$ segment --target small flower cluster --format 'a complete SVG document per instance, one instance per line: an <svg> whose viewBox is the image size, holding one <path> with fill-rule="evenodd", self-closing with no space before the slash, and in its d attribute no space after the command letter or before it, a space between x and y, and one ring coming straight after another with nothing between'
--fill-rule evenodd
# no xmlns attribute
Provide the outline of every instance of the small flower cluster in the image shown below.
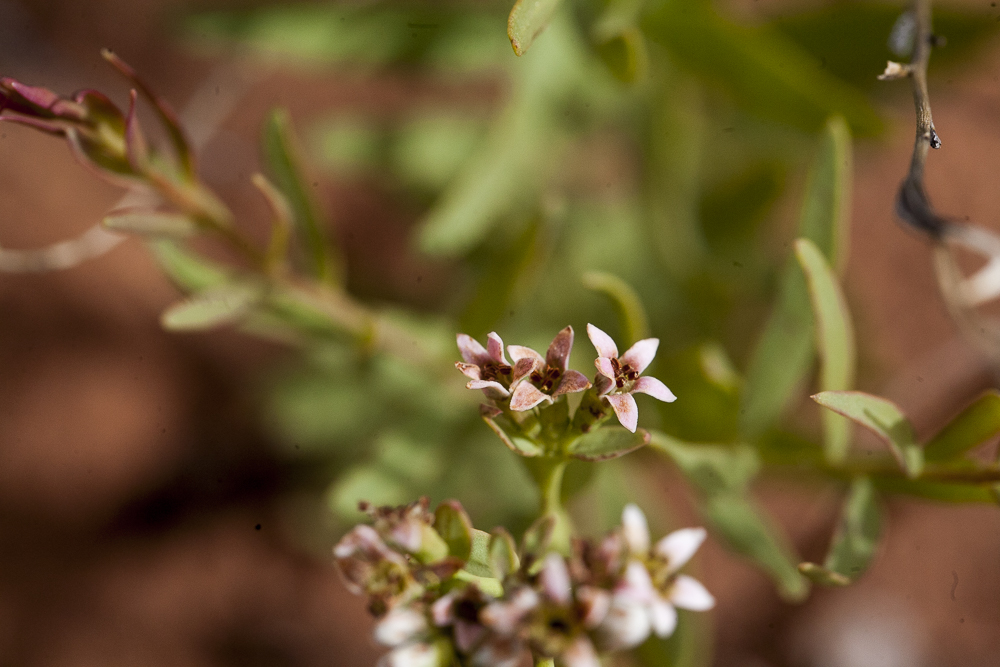
<svg viewBox="0 0 1000 667"><path fill-rule="evenodd" d="M375 526L358 525L334 548L335 559L350 591L368 596L370 610L378 619L374 638L392 650L380 661L380 667L449 667L455 663L480 667L515 667L528 652L535 658L554 658L567 667L600 667L599 654L630 649L652 635L670 637L677 624L677 608L701 611L714 607L714 598L697 580L677 572L689 561L706 536L702 527L677 530L651 546L645 517L635 504L625 507L622 526L598 541L575 541L570 557L546 550L545 525L532 527L534 548L523 546L519 556L508 534L500 528L492 536L473 530L458 502L445 503L432 515L425 499L404 507L369 509ZM485 540L483 549L470 549L473 540ZM489 553L489 563L480 562L474 554ZM435 521L444 523L439 534L435 528Z"/></svg>
<svg viewBox="0 0 1000 667"><path fill-rule="evenodd" d="M618 348L610 336L592 324L588 324L588 335L598 354L595 364L597 371L593 384L580 372L568 369L568 361L573 344L574 334L572 327L566 327L554 338L544 357L532 348L516 345L507 346L513 365L507 360L501 338L494 332L489 333L486 348L467 334L458 334L457 341L463 360L455 366L469 378L468 388L481 390L494 408L521 412L549 404L564 395L593 389L597 397L609 403L621 424L634 433L637 426L638 412L633 392L645 393L665 402L677 400L674 394L658 379L641 375L655 357L659 342L656 338L640 340L619 358Z"/></svg>

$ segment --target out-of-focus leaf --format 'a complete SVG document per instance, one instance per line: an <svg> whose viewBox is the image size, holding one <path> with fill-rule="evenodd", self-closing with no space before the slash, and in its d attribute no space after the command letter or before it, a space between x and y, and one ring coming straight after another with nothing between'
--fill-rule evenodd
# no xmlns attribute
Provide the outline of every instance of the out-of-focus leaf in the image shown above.
<svg viewBox="0 0 1000 667"><path fill-rule="evenodd" d="M367 465L354 468L341 475L337 481L331 486L326 495L328 505L335 514L347 521L353 522L358 520L358 503L364 500L376 506L388 505L395 506L404 504L412 500L411 491L406 484L394 476L375 466Z"/></svg>
<svg viewBox="0 0 1000 667"><path fill-rule="evenodd" d="M795 243L796 254L807 280L817 328L817 345L821 362L819 387L824 391L840 391L849 389L853 384L855 364L855 347L853 329L845 300L835 277L820 251L813 242L807 239L798 239ZM849 421L831 412L824 412L825 450L827 460L833 463L843 462L848 450L850 434Z"/></svg>
<svg viewBox="0 0 1000 667"><path fill-rule="evenodd" d="M318 166L331 171L340 176L382 168L386 139L385 130L370 120L351 117L337 116L318 123L310 129L307 139L310 150L310 157Z"/></svg>
<svg viewBox="0 0 1000 667"><path fill-rule="evenodd" d="M754 449L746 445L720 445L687 443L653 430L650 445L654 448L662 450L674 461L689 480L705 494L713 494L733 492L742 493L760 469L760 462Z"/></svg>
<svg viewBox="0 0 1000 667"><path fill-rule="evenodd" d="M624 334L628 345L650 336L648 318L640 298L633 288L625 281L613 274L605 272L591 271L582 276L583 285L589 289L605 294L612 300L618 312Z"/></svg>
<svg viewBox="0 0 1000 667"><path fill-rule="evenodd" d="M1000 393L996 390L989 390L952 420L925 445L924 456L928 462L945 461L959 457L967 451L1000 434Z"/></svg>
<svg viewBox="0 0 1000 667"><path fill-rule="evenodd" d="M288 112L283 109L274 109L266 120L262 135L262 152L277 186L291 206L296 231L306 255L311 274L321 281L329 282L336 279L341 269L331 255L329 242L323 229L324 221L304 171L301 154Z"/></svg>
<svg viewBox="0 0 1000 667"><path fill-rule="evenodd" d="M513 432L508 432L506 428L489 416L484 415L483 419L486 423L510 450L522 456L529 457L535 457L544 453L542 449L532 441Z"/></svg>
<svg viewBox="0 0 1000 667"><path fill-rule="evenodd" d="M914 478L919 475L923 467L923 452L917 443L912 425L899 408L889 400L861 392L851 391L830 391L817 394L811 398L821 405L845 416L872 431L888 444L893 454L909 477Z"/></svg>
<svg viewBox="0 0 1000 667"><path fill-rule="evenodd" d="M815 582L826 585L846 585L860 576L868 567L877 547L881 528L881 515L871 480L859 477L853 483L844 504L837 529L823 567L810 563L800 563L799 570Z"/></svg>
<svg viewBox="0 0 1000 667"><path fill-rule="evenodd" d="M759 225L765 218L771 206L783 190L785 177L784 168L780 163L757 163L735 176L714 184L701 195L699 202L699 215L706 242L714 253L740 257L754 250L751 242Z"/></svg>
<svg viewBox="0 0 1000 667"><path fill-rule="evenodd" d="M567 453L576 458L589 461L598 461L617 458L633 451L649 443L650 439L649 433L641 429L633 433L622 427L605 425L580 437L568 447Z"/></svg>
<svg viewBox="0 0 1000 667"><path fill-rule="evenodd" d="M468 572L476 576L483 577L495 577L495 573L491 565L490 552L489 546L490 546L491 535L475 528L472 532L472 537L468 561L463 569Z"/></svg>
<svg viewBox="0 0 1000 667"><path fill-rule="evenodd" d="M189 216L179 213L164 212L160 211L126 210L113 213L105 217L101 223L106 227L116 231L156 237L184 238L197 234L199 230L198 226Z"/></svg>
<svg viewBox="0 0 1000 667"><path fill-rule="evenodd" d="M743 381L725 350L719 343L711 342L699 346L698 351L701 368L705 377L715 385L727 391L736 391Z"/></svg>
<svg viewBox="0 0 1000 667"><path fill-rule="evenodd" d="M198 293L181 302L170 307L161 315L161 323L167 330L182 331L204 330L235 322L243 318L260 301L262 293L259 285L240 283L230 283L217 286Z"/></svg>
<svg viewBox="0 0 1000 667"><path fill-rule="evenodd" d="M814 322L807 283L798 264L789 261L783 274L777 303L752 354L747 371L741 411L741 429L746 437L755 438L775 422L808 372L814 356ZM819 152L811 167L798 233L799 237L808 239L816 244L831 265L836 265L840 247L847 233L850 205L846 198L850 179L849 136L842 121L834 119L828 121Z"/></svg>
<svg viewBox="0 0 1000 667"><path fill-rule="evenodd" d="M519 566L519 561L516 544L508 531L502 527L498 527L492 532L489 543L490 564L493 571L498 578L502 579L517 570Z"/></svg>
<svg viewBox="0 0 1000 667"><path fill-rule="evenodd" d="M226 283L230 278L230 271L221 265L189 251L179 244L170 240L158 240L150 242L150 247L159 264L171 280L186 292L200 292Z"/></svg>
<svg viewBox="0 0 1000 667"><path fill-rule="evenodd" d="M461 504L456 501L443 501L436 509L434 513L434 528L448 546L448 554L464 561L469 559L472 552L473 528L471 521Z"/></svg>
<svg viewBox="0 0 1000 667"><path fill-rule="evenodd" d="M484 124L480 119L454 115L427 115L410 120L397 131L392 150L393 163L397 173L407 181L421 187L436 190L442 188L457 174L463 163L467 160L481 140L485 131Z"/></svg>
<svg viewBox="0 0 1000 667"><path fill-rule="evenodd" d="M754 561L774 579L782 596L793 601L804 599L808 592L808 584L797 568L798 558L777 527L746 498L732 493L726 493L706 497L702 510L713 528L725 541L730 548Z"/></svg>
<svg viewBox="0 0 1000 667"><path fill-rule="evenodd" d="M882 122L865 97L856 89L824 71L822 64L778 31L767 25L747 26L735 24L721 17L705 4L688 2L665 2L646 17L647 34L661 42L679 63L722 86L740 106L757 115L811 131L819 129L828 116L834 113L842 114L858 134L875 135L882 129Z"/></svg>
<svg viewBox="0 0 1000 667"><path fill-rule="evenodd" d="M616 78L625 83L631 84L644 79L647 75L649 67L649 57L644 35L638 27L633 26L625 29L613 36L598 43L595 48L598 54L609 70Z"/></svg>
<svg viewBox="0 0 1000 667"><path fill-rule="evenodd" d="M548 25L559 5L560 0L517 0L509 15L508 22L508 36L516 56L524 55L537 37Z"/></svg>
<svg viewBox="0 0 1000 667"><path fill-rule="evenodd" d="M771 24L818 60L827 72L859 88L868 88L885 84L877 81L876 76L886 60L899 58L887 48L890 32L904 7L897 3L851 1L807 8L803 11L776 17ZM934 33L948 39L945 48L935 49L930 65L932 71L966 62L972 53L998 31L995 17L988 13L959 8L934 6Z"/></svg>
<svg viewBox="0 0 1000 667"><path fill-rule="evenodd" d="M656 404L659 411L661 429L684 441L693 442L730 442L739 438L740 381L726 359L725 354L716 343L704 343L676 351L667 351L658 355L656 368L646 372L664 380L683 403L683 409L678 408L681 404Z"/></svg>
<svg viewBox="0 0 1000 667"><path fill-rule="evenodd" d="M914 480L897 477L873 477L873 482L878 490L890 494L904 494L937 501L959 503L984 503L993 504L997 503L997 497L990 483L978 484L966 484L946 482L936 482L921 480Z"/></svg>

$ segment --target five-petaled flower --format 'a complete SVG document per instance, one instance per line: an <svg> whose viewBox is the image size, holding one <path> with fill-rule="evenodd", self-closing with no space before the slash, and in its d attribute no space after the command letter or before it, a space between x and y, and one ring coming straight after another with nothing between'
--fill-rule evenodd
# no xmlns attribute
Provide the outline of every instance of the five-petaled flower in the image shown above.
<svg viewBox="0 0 1000 667"><path fill-rule="evenodd" d="M488 334L488 341L486 349L477 341L466 334L457 334L457 343L464 362L456 362L456 367L471 380L466 385L471 389L481 389L488 398L499 400L509 396L513 377L513 368L504 355L503 342L494 331Z"/></svg>
<svg viewBox="0 0 1000 667"><path fill-rule="evenodd" d="M657 351L659 340L654 337L638 341L623 355L619 358L617 346L612 338L603 331L592 324L588 324L588 336L598 352L599 357L594 361L599 373L594 383L599 395L608 400L621 424L630 431L635 432L637 425L637 405L632 394L636 392L645 393L665 402L673 402L677 398L659 379L640 375L649 366Z"/></svg>
<svg viewBox="0 0 1000 667"><path fill-rule="evenodd" d="M609 650L617 650L635 645L645 639L651 630L661 637L668 637L674 632L677 622L677 608L699 611L711 610L716 600L699 581L678 572L692 557L707 536L704 528L687 528L675 531L664 537L651 548L647 522L641 510L635 504L628 504L623 511L623 534L628 547L629 559L624 574L614 590L610 610L599 632L605 639L603 645Z"/></svg>
<svg viewBox="0 0 1000 667"><path fill-rule="evenodd" d="M508 345L508 351L515 364L513 382L515 386L511 398L510 409L516 411L522 411L530 409L545 401L549 402L564 394L579 392L590 388L591 384L583 374L574 370L568 370L568 361L573 344L574 334L572 327L568 325L553 339L544 358L536 351L527 347L516 345Z"/></svg>

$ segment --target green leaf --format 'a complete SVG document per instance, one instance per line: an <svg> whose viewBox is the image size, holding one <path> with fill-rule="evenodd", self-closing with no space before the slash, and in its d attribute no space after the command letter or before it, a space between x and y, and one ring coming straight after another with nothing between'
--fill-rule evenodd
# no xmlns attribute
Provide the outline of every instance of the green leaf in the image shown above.
<svg viewBox="0 0 1000 667"><path fill-rule="evenodd" d="M301 155L288 112L283 109L275 109L269 115L264 125L262 137L262 152L277 186L291 205L295 227L308 259L311 274L320 280L328 282L337 279L340 268L332 257L329 242L323 230L324 222L304 172Z"/></svg>
<svg viewBox="0 0 1000 667"><path fill-rule="evenodd" d="M448 554L464 561L468 561L472 552L473 528L471 520L460 503L454 500L442 502L435 510L435 517L434 528L448 546Z"/></svg>
<svg viewBox="0 0 1000 667"><path fill-rule="evenodd" d="M701 509L713 528L730 548L752 560L774 579L782 596L791 601L803 600L808 592L808 585L797 568L798 558L776 525L772 522L746 498L733 493L723 493L707 497Z"/></svg>
<svg viewBox="0 0 1000 667"><path fill-rule="evenodd" d="M512 451L521 456L528 457L536 457L544 453L542 448L529 439L517 434L509 432L496 420L484 414L482 418L486 423L498 436L505 445ZM508 420L504 419L502 421L506 422ZM504 425L509 427L513 425Z"/></svg>
<svg viewBox="0 0 1000 667"><path fill-rule="evenodd" d="M198 233L200 227L186 214L136 209L120 211L110 214L103 219L102 223L106 228L121 232L132 233L155 237L184 238L192 236Z"/></svg>
<svg viewBox="0 0 1000 667"><path fill-rule="evenodd" d="M1000 393L996 390L989 390L952 420L925 445L924 452L925 459L929 462L945 461L959 457L964 453L1000 433Z"/></svg>
<svg viewBox="0 0 1000 667"><path fill-rule="evenodd" d="M495 578L495 573L491 564L490 547L491 535L483 531L473 528L470 552L467 562L463 569L471 574L481 577Z"/></svg>
<svg viewBox="0 0 1000 667"><path fill-rule="evenodd" d="M149 242L149 246L161 268L176 285L186 292L200 292L230 281L231 272L221 265L189 251L175 241L163 239Z"/></svg>
<svg viewBox="0 0 1000 667"><path fill-rule="evenodd" d="M996 504L998 500L992 485L988 483L976 484L967 484L947 482L935 482L923 480L914 480L897 477L876 477L872 481L878 489L885 493L897 495L904 494L936 501L958 503L979 503Z"/></svg>
<svg viewBox="0 0 1000 667"><path fill-rule="evenodd" d="M817 583L828 585L847 585L860 576L868 567L877 547L881 528L881 515L871 480L867 478L858 478L853 483L844 504L836 532L827 557L822 567L811 563L799 564L800 571Z"/></svg>
<svg viewBox="0 0 1000 667"><path fill-rule="evenodd" d="M208 289L168 308L161 316L162 326L169 330L181 331L204 330L235 322L246 316L261 299L262 294L260 286L241 283L231 283Z"/></svg>
<svg viewBox="0 0 1000 667"><path fill-rule="evenodd" d="M845 300L834 275L822 254L813 242L807 239L798 239L795 243L796 256L806 276L817 326L817 345L821 362L819 384L822 391L839 391L849 389L853 384L855 364L855 346L853 329ZM828 462L842 463L848 452L850 434L849 423L835 413L823 412L825 436L825 452Z"/></svg>
<svg viewBox="0 0 1000 667"><path fill-rule="evenodd" d="M509 15L508 22L508 36L516 56L521 56L525 54L538 35L546 28L559 5L559 0L517 0Z"/></svg>
<svg viewBox="0 0 1000 667"><path fill-rule="evenodd" d="M582 277L582 283L587 288L604 294L610 298L616 307L622 326L622 330L628 345L650 336L650 330L647 316L641 300L630 284L616 275L606 272L592 271L585 273Z"/></svg>
<svg viewBox="0 0 1000 667"><path fill-rule="evenodd" d="M808 372L813 359L814 342L814 321L807 282L798 264L789 262L784 271L777 303L752 354L747 371L741 414L741 429L746 437L757 437L777 420ZM842 121L835 119L828 121L819 153L812 164L797 236L813 241L832 265L837 266L846 234L850 206L846 194L850 176L849 153L849 135Z"/></svg>
<svg viewBox="0 0 1000 667"><path fill-rule="evenodd" d="M493 530L489 543L490 564L495 576L502 580L507 576L517 571L519 564L516 544L509 532L501 526Z"/></svg>
<svg viewBox="0 0 1000 667"><path fill-rule="evenodd" d="M649 443L651 434L641 429L633 433L620 426L603 426L583 435L572 443L567 449L567 454L576 458L589 461L599 461L617 458L633 451Z"/></svg>
<svg viewBox="0 0 1000 667"><path fill-rule="evenodd" d="M685 475L702 493L710 495L722 493L743 493L760 468L760 462L756 452L752 447L745 445L720 445L687 443L657 431L652 431L650 446L663 451L672 459Z"/></svg>
<svg viewBox="0 0 1000 667"><path fill-rule="evenodd" d="M858 134L871 135L881 132L882 122L862 92L825 72L821 63L778 31L767 25L744 26L733 23L716 14L708 5L688 2L666 2L646 17L646 32L651 38L658 40L681 65L722 86L741 107L764 118L812 131L819 129L830 114L842 114Z"/></svg>
<svg viewBox="0 0 1000 667"><path fill-rule="evenodd" d="M889 400L861 392L851 391L833 391L818 393L812 397L817 403L834 411L869 429L887 443L899 463L908 476L912 478L918 477L923 467L923 452L916 441L912 425L899 408Z"/></svg>
<svg viewBox="0 0 1000 667"><path fill-rule="evenodd" d="M536 561L535 565L540 566L542 558L549 550L555 528L556 519L551 515L543 515L531 524L523 535L519 556L521 561L529 560Z"/></svg>

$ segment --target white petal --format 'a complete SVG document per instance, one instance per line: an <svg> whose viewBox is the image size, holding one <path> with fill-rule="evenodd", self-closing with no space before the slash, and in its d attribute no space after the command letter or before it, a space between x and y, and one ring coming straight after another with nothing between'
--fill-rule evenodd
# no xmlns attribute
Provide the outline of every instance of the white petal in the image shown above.
<svg viewBox="0 0 1000 667"><path fill-rule="evenodd" d="M601 356L595 360L595 365L598 371L604 376L614 381L616 374L609 358Z"/></svg>
<svg viewBox="0 0 1000 667"><path fill-rule="evenodd" d="M605 396L613 408L618 419L622 426L634 433L636 431L638 414L637 407L635 400L631 394L626 393L624 394L609 394Z"/></svg>
<svg viewBox="0 0 1000 667"><path fill-rule="evenodd" d="M602 650L609 651L618 651L638 645L648 637L651 628L650 621L650 616L645 605L616 595L604 622L597 630L597 634Z"/></svg>
<svg viewBox="0 0 1000 667"><path fill-rule="evenodd" d="M650 539L647 521L641 509L633 503L629 503L624 508L622 513L623 535L630 550L633 554L644 555L648 553L650 545Z"/></svg>
<svg viewBox="0 0 1000 667"><path fill-rule="evenodd" d="M582 586L577 589L576 598L583 612L582 625L588 629L592 629L603 622L610 608L612 597L608 591L592 586Z"/></svg>
<svg viewBox="0 0 1000 667"><path fill-rule="evenodd" d="M484 363L489 360L489 353L481 344L470 336L461 333L457 335L457 344L464 361L468 363L480 366Z"/></svg>
<svg viewBox="0 0 1000 667"><path fill-rule="evenodd" d="M675 580L669 595L670 601L677 607L694 611L704 611L715 607L715 599L700 582L686 575L679 575Z"/></svg>
<svg viewBox="0 0 1000 667"><path fill-rule="evenodd" d="M475 364L456 362L455 367L470 379L477 380L481 379L481 368Z"/></svg>
<svg viewBox="0 0 1000 667"><path fill-rule="evenodd" d="M487 349L490 359L498 363L509 366L509 363L504 355L504 348L502 340L496 332L490 332L487 337L488 338Z"/></svg>
<svg viewBox="0 0 1000 667"><path fill-rule="evenodd" d="M616 600L633 600L643 604L651 603L657 596L647 569L645 565L638 561L632 560L627 566L623 577L616 586L614 595Z"/></svg>
<svg viewBox="0 0 1000 667"><path fill-rule="evenodd" d="M476 380L470 380L466 386L470 389L483 389L487 397L496 399L505 398L510 395L508 390L502 386L499 382L494 381Z"/></svg>
<svg viewBox="0 0 1000 667"><path fill-rule="evenodd" d="M614 358L618 358L618 350L616 345L612 338L602 330L591 324L587 325L588 336L601 357Z"/></svg>
<svg viewBox="0 0 1000 667"><path fill-rule="evenodd" d="M651 338L637 341L620 359L622 365L627 364L641 374L650 364L655 356L660 341L656 338Z"/></svg>
<svg viewBox="0 0 1000 667"><path fill-rule="evenodd" d="M412 639L416 635L426 631L428 627L427 620L423 614L409 608L398 608L389 612L376 626L374 632L375 641L386 646L397 646Z"/></svg>
<svg viewBox="0 0 1000 667"><path fill-rule="evenodd" d="M561 662L567 667L602 667L593 646L589 639L582 635L577 637L567 649L561 654Z"/></svg>
<svg viewBox="0 0 1000 667"><path fill-rule="evenodd" d="M568 604L571 600L572 593L569 573L564 558L556 553L550 553L545 559L543 567L540 573L540 580L543 592L552 601L558 604Z"/></svg>
<svg viewBox="0 0 1000 667"><path fill-rule="evenodd" d="M556 397L564 394L580 392L590 388L591 384L583 374L574 370L567 370L564 374L557 387L553 392L551 396Z"/></svg>
<svg viewBox="0 0 1000 667"><path fill-rule="evenodd" d="M656 635L662 638L666 638L673 634L677 624L677 613L675 608L668 602L658 598L650 607L650 613L652 628Z"/></svg>
<svg viewBox="0 0 1000 667"><path fill-rule="evenodd" d="M507 349L511 357L515 364L522 359L530 359L538 362L544 364L545 360L538 352L528 347L517 345L508 345Z"/></svg>
<svg viewBox="0 0 1000 667"><path fill-rule="evenodd" d="M672 532L657 542L654 548L656 554L666 559L671 572L677 571L687 563L705 540L708 532L703 528L686 528Z"/></svg>
<svg viewBox="0 0 1000 667"><path fill-rule="evenodd" d="M545 401L552 403L552 398L542 392L529 382L525 381L518 384L512 395L510 409L514 411L524 411L532 408Z"/></svg>
<svg viewBox="0 0 1000 667"><path fill-rule="evenodd" d="M633 386L632 392L637 392L644 393L664 402L672 402L676 400L676 396L671 391L663 382L653 377L643 376L638 379Z"/></svg>
<svg viewBox="0 0 1000 667"><path fill-rule="evenodd" d="M440 667L443 661L440 648L436 645L430 645L422 643L415 643L397 648L382 658L378 663L378 667Z"/></svg>
<svg viewBox="0 0 1000 667"><path fill-rule="evenodd" d="M454 594L450 593L436 600L431 607L431 617L435 625L439 626L445 626L451 624L454 619L454 602L455 598Z"/></svg>

